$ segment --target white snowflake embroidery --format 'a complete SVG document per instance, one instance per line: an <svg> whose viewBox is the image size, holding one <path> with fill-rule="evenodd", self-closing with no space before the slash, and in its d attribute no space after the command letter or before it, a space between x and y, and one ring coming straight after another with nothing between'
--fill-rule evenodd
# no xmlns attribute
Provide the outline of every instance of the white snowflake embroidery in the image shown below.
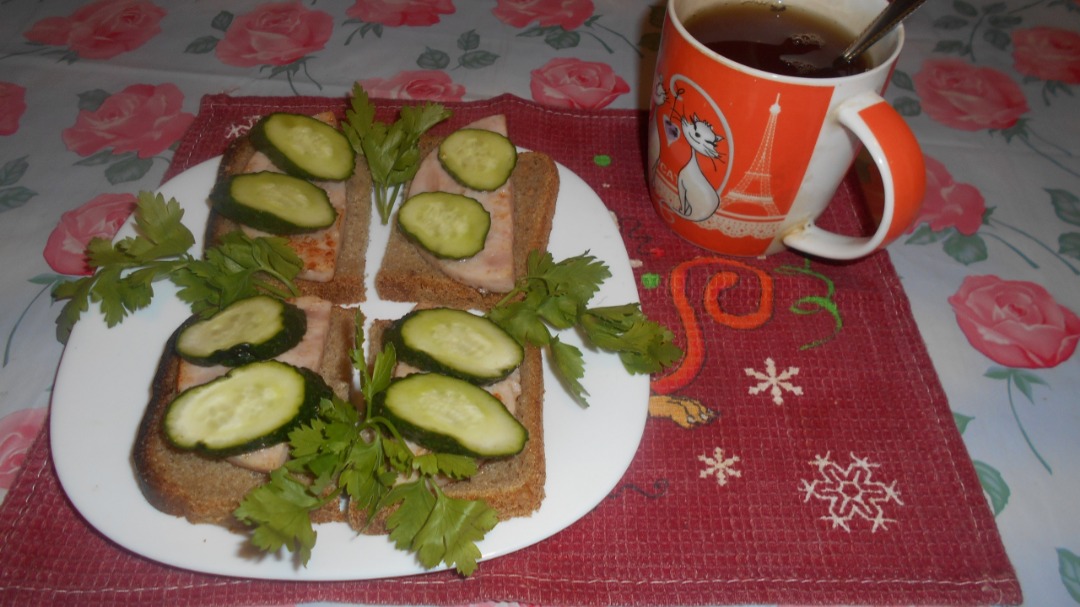
<svg viewBox="0 0 1080 607"><path fill-rule="evenodd" d="M799 373L799 367L790 367L778 374L776 365L772 358L765 358L765 371L757 371L751 368L744 368L745 375L760 380L758 384L749 388L749 394L756 395L768 390L772 397L772 401L778 406L784 403L783 395L785 391L797 396L804 394L802 388L793 384L790 380Z"/></svg>
<svg viewBox="0 0 1080 607"><path fill-rule="evenodd" d="M850 533L850 522L856 518L872 522L872 533L879 529L888 530L886 524L897 522L885 516L884 504L891 502L903 506L895 481L888 484L872 479L872 468L877 468L880 464L872 464L866 459L850 454L852 462L845 468L832 461L828 452L824 457L816 456L809 464L817 468L820 477L811 481L801 480L804 503L813 498L829 502L829 514L819 518L832 523L833 530L839 527Z"/></svg>
<svg viewBox="0 0 1080 607"><path fill-rule="evenodd" d="M718 484L722 486L727 484L729 477L741 478L741 471L734 469L734 464L740 461L739 457L734 455L729 458L724 458L723 448L717 447L713 449L713 456L699 455L698 460L706 464L705 469L701 470L699 476L701 478L706 478L710 476L715 476Z"/></svg>

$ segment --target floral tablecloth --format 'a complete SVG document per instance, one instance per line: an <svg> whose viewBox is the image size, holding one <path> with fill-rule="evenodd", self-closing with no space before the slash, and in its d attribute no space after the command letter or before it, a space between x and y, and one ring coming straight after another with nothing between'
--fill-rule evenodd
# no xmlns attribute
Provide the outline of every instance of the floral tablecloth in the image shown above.
<svg viewBox="0 0 1080 607"><path fill-rule="evenodd" d="M88 238L113 234L128 216L138 191L157 188L204 94L343 96L357 79L374 97L468 101L510 93L549 106L588 109L647 107L662 9L654 2L567 0L374 0L228 4L107 0L86 3L10 0L0 4L0 332L0 497L13 484L27 450L45 422L61 347L53 335L56 314L48 292L58 280L88 271L81 253ZM946 1L929 2L909 20L906 48L886 97L908 118L928 157L928 195L918 224L889 249L1020 582L1028 605L1080 604L1080 524L1075 513L1080 497L1080 418L1077 343L1080 338L1080 103L1080 4L1075 0Z"/></svg>

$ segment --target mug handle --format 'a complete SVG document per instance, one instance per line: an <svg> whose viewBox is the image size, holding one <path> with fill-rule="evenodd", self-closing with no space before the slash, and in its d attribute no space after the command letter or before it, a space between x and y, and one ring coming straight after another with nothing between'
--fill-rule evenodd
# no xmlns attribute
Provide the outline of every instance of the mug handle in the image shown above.
<svg viewBox="0 0 1080 607"><path fill-rule="evenodd" d="M782 238L786 246L809 254L831 259L846 260L863 257L888 244L901 235L916 218L925 193L926 171L921 148L904 119L876 92L864 92L838 105L838 121L851 131L862 143L880 172L884 189L884 203L880 222L874 234L867 237L846 236L827 231L809 223L790 232Z"/></svg>

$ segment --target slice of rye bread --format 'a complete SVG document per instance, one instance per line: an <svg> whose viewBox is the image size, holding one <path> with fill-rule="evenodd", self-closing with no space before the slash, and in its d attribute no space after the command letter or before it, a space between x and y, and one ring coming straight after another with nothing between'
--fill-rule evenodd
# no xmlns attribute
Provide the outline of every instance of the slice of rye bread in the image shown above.
<svg viewBox="0 0 1080 607"><path fill-rule="evenodd" d="M429 256L405 237L397 227L395 217L384 257L375 279L375 289L383 300L426 303L466 309L488 310L506 294L483 291L457 281L442 272ZM523 152L518 155L517 163L511 177L514 193L513 219L514 223L514 275L516 280L526 275L528 254L534 250L546 251L554 216L560 183L557 165L548 155L538 152ZM421 158L437 147L441 139L426 137L421 140Z"/></svg>
<svg viewBox="0 0 1080 607"><path fill-rule="evenodd" d="M478 473L467 480L449 482L441 488L447 496L460 499L483 500L497 512L499 520L528 516L539 508L545 496L546 468L543 417L544 389L541 350L530 346L525 349L525 356L520 369L520 381L522 389L515 408L515 416L528 431L528 439L522 452L510 458L482 461ZM386 519L394 508L384 509L369 520L367 513L350 504L347 510L347 520L351 527L360 533L373 535L386 534ZM367 332L372 354L380 351L383 333L393 321L375 320Z"/></svg>
<svg viewBox="0 0 1080 607"><path fill-rule="evenodd" d="M156 508L166 513L187 518L191 523L213 523L238 530L242 526L232 514L247 493L268 480L268 475L236 466L224 460L207 457L194 452L180 450L170 445L164 435L162 420L167 406L175 397L180 360L174 353L174 345L179 329L167 343L152 384L151 398L138 429L132 455L132 461L140 488L148 501ZM353 346L355 311L335 306L331 310L330 322L320 368L316 370L339 397L349 400L354 376L350 352ZM336 502L312 514L314 522L326 522L343 519L343 512Z"/></svg>
<svg viewBox="0 0 1080 607"><path fill-rule="evenodd" d="M327 282L299 279L294 281L302 294L313 295L337 304L348 304L366 301L364 278L371 210L372 183L366 161L358 156L353 176L346 181L346 211L341 227L342 233L336 260L333 279ZM231 176L241 173L256 151L248 136L242 136L230 144L223 155L218 171L217 179L219 183ZM211 205L204 238L207 248L216 245L225 234L240 228L239 224L221 215Z"/></svg>

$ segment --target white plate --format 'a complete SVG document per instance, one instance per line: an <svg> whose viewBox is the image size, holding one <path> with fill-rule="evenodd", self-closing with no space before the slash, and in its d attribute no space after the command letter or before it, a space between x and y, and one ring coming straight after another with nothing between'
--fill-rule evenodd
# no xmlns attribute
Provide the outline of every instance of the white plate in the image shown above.
<svg viewBox="0 0 1080 607"><path fill-rule="evenodd" d="M290 554L267 556L253 553L242 536L212 525L194 525L154 509L141 495L130 462L130 449L149 396L149 386L168 335L191 313L169 282L156 283L153 304L109 330L95 307L77 323L62 358L52 400L52 452L59 479L70 500L90 524L118 544L145 557L180 568L222 575L283 580L357 580L410 575L424 572L412 555L395 549L384 536L358 536L341 523L317 525L318 541L307 567L296 567ZM569 526L594 508L615 487L637 450L647 416L648 376L627 374L616 356L585 351L587 387L591 408L581 409L545 369L545 443L548 466L545 501L533 516L500 523L479 545L485 561L534 544ZM549 250L557 261L589 251L608 265L614 275L603 284L592 304L611 305L638 301L635 282L624 245L610 214L594 191L574 173L559 165L561 186ZM162 187L162 195L175 198L185 210L184 223L200 237L207 218L207 199L220 159L209 160L181 174ZM385 249L387 229L374 217L367 265L369 302L362 305L368 318L397 318L410 306L378 301L371 281ZM573 334L563 338L580 345ZM201 241L191 251L201 251Z"/></svg>

